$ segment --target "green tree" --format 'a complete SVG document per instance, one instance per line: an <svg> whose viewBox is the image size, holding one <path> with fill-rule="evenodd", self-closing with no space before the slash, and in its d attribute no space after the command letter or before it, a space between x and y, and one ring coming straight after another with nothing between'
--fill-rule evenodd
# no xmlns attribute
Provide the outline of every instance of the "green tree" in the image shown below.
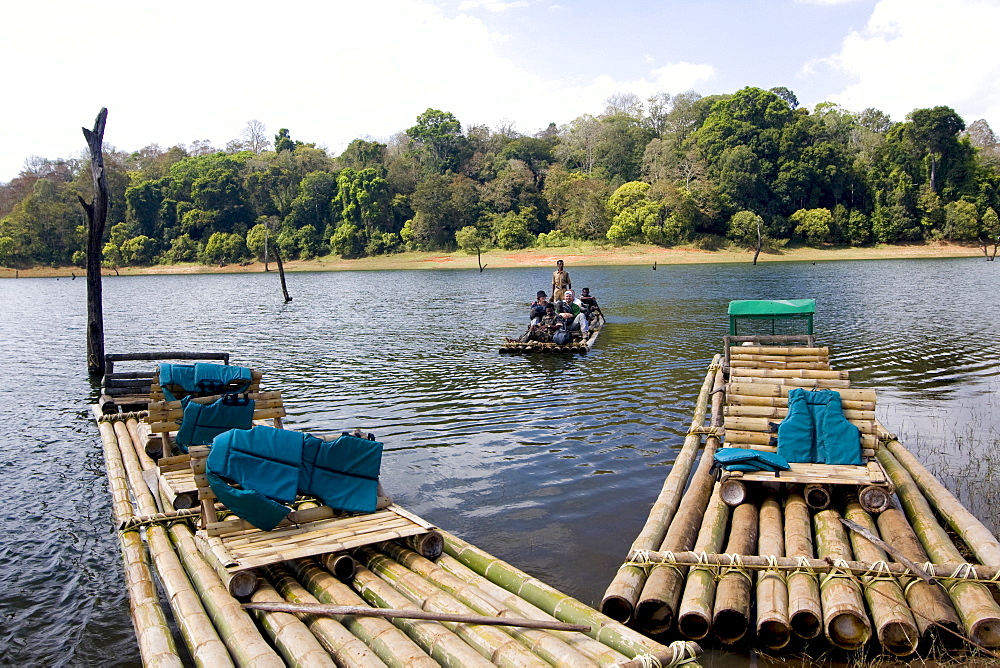
<svg viewBox="0 0 1000 668"><path fill-rule="evenodd" d="M193 262L197 260L200 249L200 245L187 234L182 234L171 240L170 248L162 254L162 261L168 264L180 262Z"/></svg>
<svg viewBox="0 0 1000 668"><path fill-rule="evenodd" d="M330 240L330 247L332 252L344 258L351 258L358 257L365 246L358 227L353 223L345 221L338 226Z"/></svg>
<svg viewBox="0 0 1000 668"><path fill-rule="evenodd" d="M455 234L455 239L458 246L461 250L468 254L477 254L488 247L489 241L488 236L483 234L476 226L466 226L459 230Z"/></svg>
<svg viewBox="0 0 1000 668"><path fill-rule="evenodd" d="M223 265L239 261L245 258L247 254L246 246L242 236L234 233L216 232L210 236L198 258L204 264L214 264Z"/></svg>
<svg viewBox="0 0 1000 668"><path fill-rule="evenodd" d="M143 266L151 264L157 251L157 244L151 239L144 235L139 235L128 239L123 242L120 248L121 257L125 266Z"/></svg>
<svg viewBox="0 0 1000 668"><path fill-rule="evenodd" d="M808 210L801 209L792 214L788 219L795 224L795 233L806 238L811 243L817 244L825 242L829 239L833 217L830 210L822 208Z"/></svg>
<svg viewBox="0 0 1000 668"><path fill-rule="evenodd" d="M763 219L756 213L744 210L736 213L731 218L729 224L729 237L740 246L751 249L757 248L759 239L764 236L765 227Z"/></svg>
<svg viewBox="0 0 1000 668"><path fill-rule="evenodd" d="M944 208L945 222L944 236L949 239L964 241L978 239L980 230L979 217L975 207L972 203L965 201L949 202Z"/></svg>
<svg viewBox="0 0 1000 668"><path fill-rule="evenodd" d="M417 123L405 132L423 153L425 161L432 171L441 172L450 170L457 171L465 155L467 143L461 132L461 124L452 113L429 108L415 119Z"/></svg>

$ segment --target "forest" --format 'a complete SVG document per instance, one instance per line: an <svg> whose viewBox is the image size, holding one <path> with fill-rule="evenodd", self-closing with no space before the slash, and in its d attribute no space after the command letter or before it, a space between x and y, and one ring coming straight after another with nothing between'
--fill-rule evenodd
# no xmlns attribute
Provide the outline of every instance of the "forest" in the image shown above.
<svg viewBox="0 0 1000 668"><path fill-rule="evenodd" d="M527 137L508 127L465 126L450 112L427 108L412 125L384 142L356 138L337 156L282 129L273 136L255 119L221 150L204 141L164 149L154 144L130 153L106 145L105 160L111 197L102 262L109 267L178 263L229 264L264 258L265 248L278 250L284 259L310 259L332 253L348 259L411 250L446 251L557 247L584 240L619 246L637 243L717 249L725 246L852 245L948 240L986 245L1000 241L1000 144L985 119L968 124L949 106L915 109L901 122L872 107L856 113L829 102L801 108L792 90L748 87L727 95L658 94L644 100L629 92L612 96L600 116L585 115ZM78 198L92 199L89 160L29 158L19 176L0 186L0 267L85 265L86 217Z"/></svg>

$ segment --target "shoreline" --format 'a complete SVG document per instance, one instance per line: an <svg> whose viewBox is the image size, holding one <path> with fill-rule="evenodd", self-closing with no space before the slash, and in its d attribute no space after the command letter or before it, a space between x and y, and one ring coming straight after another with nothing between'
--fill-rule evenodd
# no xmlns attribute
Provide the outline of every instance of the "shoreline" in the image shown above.
<svg viewBox="0 0 1000 668"><path fill-rule="evenodd" d="M752 251L726 249L713 251L690 248L666 248L655 246L603 247L595 245L526 249L518 251L490 251L482 254L482 262L487 268L548 267L563 258L568 266L617 266L722 263L752 263ZM939 243L930 244L890 245L861 248L834 248L796 247L761 253L757 263L807 261L813 262L847 260L982 257L981 247ZM450 253L410 252L348 260L330 256L308 261L297 260L284 263L285 272L322 271L368 271L434 269L478 270L477 256L458 251ZM179 275L221 273L258 273L264 270L264 262L254 261L245 265L206 266L189 263L140 267L122 267L118 271L102 269L102 276L153 275ZM42 266L22 269L0 267L0 278L86 277L86 268L71 266L54 268ZM270 271L277 272L276 264L269 262Z"/></svg>

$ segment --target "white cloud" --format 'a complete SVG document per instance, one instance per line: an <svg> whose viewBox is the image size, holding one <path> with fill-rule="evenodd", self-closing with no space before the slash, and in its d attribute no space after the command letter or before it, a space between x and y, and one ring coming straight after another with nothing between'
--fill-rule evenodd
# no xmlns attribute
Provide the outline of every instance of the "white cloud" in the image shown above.
<svg viewBox="0 0 1000 668"><path fill-rule="evenodd" d="M946 4L931 0L881 0L875 8L864 30L850 33L843 41L841 51L826 62L846 75L854 82L828 98L854 111L873 106L885 112L899 122L914 108L951 106L969 123L984 117L993 125L1000 125L1000 50L995 49L995 26L1000 24L1000 5L994 1L972 0L953 0Z"/></svg>
<svg viewBox="0 0 1000 668"><path fill-rule="evenodd" d="M484 9L490 12L497 13L517 8L525 8L529 6L527 0L516 0L512 2L502 2L478 0L465 0L458 5L459 11L467 11L479 9Z"/></svg>
<svg viewBox="0 0 1000 668"><path fill-rule="evenodd" d="M158 4L105 0L100 11L76 2L37 0L31 3L0 3L0 25L15 26L0 43L0 60L5 66L6 104L0 107L0 182L14 177L29 155L57 158L78 156L85 146L80 127L90 126L102 105L110 109L105 142L130 152L153 142L164 147L206 138L219 148L238 136L249 119L259 119L272 135L284 126L294 139L326 145L336 154L356 137L386 138L409 127L429 107L450 111L466 126L516 118L520 131L530 133L553 122L564 125L583 113L600 113L605 99L616 92L634 92L643 98L657 91L680 92L713 75L711 66L677 63L656 69L634 82L615 79L612 62L607 73L582 84L544 78L514 65L497 51L503 40L480 20L463 13L451 18L426 0L372 0L366 3L286 4L279 10L264 0L207 3L189 0Z"/></svg>

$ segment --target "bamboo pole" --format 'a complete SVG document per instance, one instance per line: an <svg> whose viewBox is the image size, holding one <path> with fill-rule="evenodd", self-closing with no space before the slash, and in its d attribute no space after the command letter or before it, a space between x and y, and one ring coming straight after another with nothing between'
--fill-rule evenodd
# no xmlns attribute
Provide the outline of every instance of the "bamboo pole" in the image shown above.
<svg viewBox="0 0 1000 668"><path fill-rule="evenodd" d="M787 577L789 603L788 616L792 630L801 638L808 640L815 638L822 632L822 612L820 591L817 579L814 574L797 569ZM811 525L811 513L801 493L797 491L789 491L785 501L785 549L788 557L799 559L812 559L814 555Z"/></svg>
<svg viewBox="0 0 1000 668"><path fill-rule="evenodd" d="M192 582L197 590L206 609L227 648L239 666L283 666L284 662L263 638L252 620L226 588L212 567L198 551L191 528L185 524L175 524L170 527L169 534Z"/></svg>
<svg viewBox="0 0 1000 668"><path fill-rule="evenodd" d="M820 582L824 631L828 640L837 647L848 650L857 650L863 647L871 637L871 626L865 610L860 586L856 578L842 573L831 573ZM824 559L848 561L852 558L849 543L838 513L832 509L817 511L814 518L817 554Z"/></svg>
<svg viewBox="0 0 1000 668"><path fill-rule="evenodd" d="M386 620L378 618L334 617L337 621L368 646L391 668L406 668L410 666L421 668L436 668L439 663L429 656L402 631ZM328 604L349 605L365 605L364 600L348 586L341 582L311 559L288 561L298 579L319 602Z"/></svg>
<svg viewBox="0 0 1000 668"><path fill-rule="evenodd" d="M392 622L403 631L441 665L452 666L487 667L494 664L465 642L454 632L443 624L436 621L420 620L408 617L395 617ZM423 612L420 608L367 568L360 567L355 570L354 584L363 598L374 606L394 608L407 613Z"/></svg>
<svg viewBox="0 0 1000 668"><path fill-rule="evenodd" d="M359 561L423 610L449 614L468 615L470 608L403 567L393 560L367 547L362 547L353 552ZM447 621L440 622L487 658L494 662L514 666L534 666L544 668L548 664L525 648L502 629Z"/></svg>
<svg viewBox="0 0 1000 668"><path fill-rule="evenodd" d="M122 554L126 586L129 596L130 611L140 654L145 665L161 667L183 666L168 625L151 572L145 545L137 529L118 532L119 546ZM106 471L112 496L112 506L116 523L120 525L134 514L129 498L126 472L112 423L100 421L100 407L94 406L93 410L101 434Z"/></svg>
<svg viewBox="0 0 1000 668"><path fill-rule="evenodd" d="M750 596L752 577L746 570L737 567L723 573L718 584L713 615L713 626L716 637L724 644L731 645L743 638L749 628ZM758 510L755 502L746 502L734 508L726 552L732 554L752 554L757 550L758 527Z"/></svg>
<svg viewBox="0 0 1000 668"><path fill-rule="evenodd" d="M716 588L716 573L710 569L695 565L689 571L686 585L678 609L678 628L681 634L692 640L701 640L710 633ZM729 505L723 500L721 492L722 486L717 482L694 548L694 552L717 553L722 548L729 517Z"/></svg>
<svg viewBox="0 0 1000 668"><path fill-rule="evenodd" d="M267 611L256 608L253 613L289 666L302 667L332 668L337 665L317 639L300 619L286 611ZM260 582L252 597L252 605L276 605L286 603L268 581Z"/></svg>
<svg viewBox="0 0 1000 668"><path fill-rule="evenodd" d="M769 569L757 574L756 581L756 628L758 640L762 645L772 650L778 650L786 647L791 637L791 629L788 617L789 597L785 574L775 569ZM759 515L759 525L758 554L785 557L784 527L781 506L774 491L770 490L762 504Z"/></svg>
<svg viewBox="0 0 1000 668"><path fill-rule="evenodd" d="M483 591L446 571L435 563L414 551L391 542L382 544L380 548L385 555L447 593L479 615L484 615L500 620L508 620L519 616L500 601L491 597ZM561 637L541 629L549 629L582 632L589 631L591 627L583 625L569 625L556 621L521 618L524 623L512 624L506 631L528 649L553 666L563 666L567 667L597 665L563 641Z"/></svg>
<svg viewBox="0 0 1000 668"><path fill-rule="evenodd" d="M893 438L886 445L889 451L910 475L936 511L967 544L983 565L1000 566L1000 543L990 530L977 518L942 484L897 440Z"/></svg>
<svg viewBox="0 0 1000 668"><path fill-rule="evenodd" d="M880 449L877 454L879 462L883 465L891 479L911 525L930 558L935 562L962 562L962 556L944 530L936 521L930 506L911 476L887 449ZM972 582L957 581L947 590L969 637L976 643L992 649L1000 647L1000 608L986 586Z"/></svg>
<svg viewBox="0 0 1000 668"><path fill-rule="evenodd" d="M645 525L632 544L630 551L656 549L660 546L681 501L682 495L701 443L701 435L689 432L664 482L660 492L650 511ZM643 569L623 564L619 569L604 595L601 605L601 611L613 619L625 623L631 619L648 572ZM721 355L716 355L713 359L697 398L692 423L692 427L700 427L704 422L711 390L715 381L716 369L721 360Z"/></svg>
<svg viewBox="0 0 1000 668"><path fill-rule="evenodd" d="M445 552L464 565L510 592L533 604L561 621L591 625L592 631L587 635L631 658L647 656L664 658L675 655L673 650L619 623L573 598L530 576L449 533L441 531L445 541Z"/></svg>
<svg viewBox="0 0 1000 668"><path fill-rule="evenodd" d="M676 514L661 545L660 550L690 550L693 546L714 485L713 471L715 453L721 441L715 433L707 437L704 450L698 466L689 483ZM686 576L686 569L653 567L642 590L634 615L636 625L648 634L662 633L670 629L675 620L677 608ZM719 368L716 375L712 399L712 427L720 427L722 420L723 391L715 391L724 388L723 370Z"/></svg>
<svg viewBox="0 0 1000 668"><path fill-rule="evenodd" d="M909 610L902 590L893 579L862 576L865 598L872 615L878 639L882 647L897 656L907 656L916 651L919 636L915 620ZM875 563L889 560L885 551L862 536L851 531L849 537L855 555L860 560ZM871 515L864 510L857 498L849 498L846 505L845 518L857 523L873 534L878 532Z"/></svg>
<svg viewBox="0 0 1000 668"><path fill-rule="evenodd" d="M450 574L471 585L505 606L515 614L534 619L555 620L555 618L536 606L490 581L472 570L449 555L444 554L435 563ZM607 665L629 661L626 656L582 633L574 633L556 632L557 635L590 660L602 665Z"/></svg>
<svg viewBox="0 0 1000 668"><path fill-rule="evenodd" d="M335 619L304 614L298 616L308 627L310 631L342 668L381 668L386 665L363 641L356 637ZM263 567L263 573L273 587L284 599L293 603L315 604L319 601L310 594L306 590L282 564L277 564Z"/></svg>
<svg viewBox="0 0 1000 668"><path fill-rule="evenodd" d="M955 634L959 633L961 622L946 592L942 587L922 581L916 578L908 578L900 580L911 610L915 612L915 620L921 636L925 638L934 633L937 627L943 627ZM896 507L891 507L877 516L877 524L883 538L912 562L921 563L929 561L927 554L900 509ZM953 638L951 634L940 636L946 640Z"/></svg>
<svg viewBox="0 0 1000 668"><path fill-rule="evenodd" d="M163 526L154 524L146 527L146 539L152 559L179 629L196 664L211 666L233 666L230 655L215 629L181 563ZM114 420L113 427L127 474L130 488L141 513L145 514L156 513L158 509L150 490L142 476L140 459L126 421Z"/></svg>

